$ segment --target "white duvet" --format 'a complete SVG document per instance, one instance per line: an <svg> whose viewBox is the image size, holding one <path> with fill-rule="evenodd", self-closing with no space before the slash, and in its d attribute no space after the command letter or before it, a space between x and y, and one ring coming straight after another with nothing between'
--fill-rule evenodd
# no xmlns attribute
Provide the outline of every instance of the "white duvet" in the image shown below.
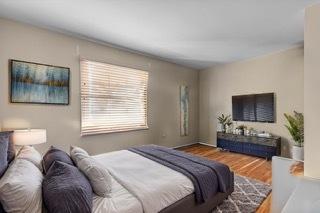
<svg viewBox="0 0 320 213"><path fill-rule="evenodd" d="M194 192L194 188L192 182L184 175L158 163L134 153L126 150L124 150L98 155L93 157L99 161L111 174L116 181L113 182L113 191L110 198L103 198L95 197L94 202L94 212L115 212L119 213L126 212L138 213L142 212L149 213L156 213L169 206L177 201Z"/></svg>
<svg viewBox="0 0 320 213"><path fill-rule="evenodd" d="M139 200L129 192L120 184L114 179L112 177L112 191L110 196L105 198L95 195L93 199L93 212L96 213L143 213L143 209L141 204Z"/></svg>

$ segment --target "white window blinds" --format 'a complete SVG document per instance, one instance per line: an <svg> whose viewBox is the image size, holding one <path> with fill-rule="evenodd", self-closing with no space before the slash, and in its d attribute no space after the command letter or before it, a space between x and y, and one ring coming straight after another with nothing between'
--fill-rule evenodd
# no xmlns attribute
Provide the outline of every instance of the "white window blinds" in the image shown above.
<svg viewBox="0 0 320 213"><path fill-rule="evenodd" d="M147 128L147 96L148 72L130 68L86 60L81 60L81 134L85 135L106 133L145 129Z"/></svg>

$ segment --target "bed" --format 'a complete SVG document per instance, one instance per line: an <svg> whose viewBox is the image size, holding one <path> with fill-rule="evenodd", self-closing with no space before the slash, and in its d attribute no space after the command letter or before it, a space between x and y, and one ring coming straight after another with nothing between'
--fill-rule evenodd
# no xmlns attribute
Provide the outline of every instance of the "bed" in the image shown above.
<svg viewBox="0 0 320 213"><path fill-rule="evenodd" d="M34 147L25 146L20 149L17 155L13 156L14 150L10 140L10 132L0 134L0 144L2 177L0 179L0 213L13 211L31 213L51 212L86 213L90 212L99 213L186 213L190 212L205 213L210 212L234 191L234 174L226 165L164 147L149 145L138 147L91 156L84 150L77 146L78 153L73 155L71 150L70 155L55 147L51 147L43 157ZM109 179L107 183L104 178L99 183L104 183L111 188L107 196L98 196L94 182L81 167L86 158L98 165L96 171L108 174ZM100 178L93 172L96 179Z"/></svg>
<svg viewBox="0 0 320 213"><path fill-rule="evenodd" d="M117 212L132 212L141 213L146 212L151 213L155 212L168 213L209 212L212 210L232 193L234 188L233 181L233 172L230 173L230 186L226 192L216 192L216 194L205 202L200 203L196 202L194 186L190 179L184 175L168 167L133 152L126 150L112 152L93 156L99 162L104 165L107 170L111 173L115 190L110 198L94 197L93 211L98 213L106 212L110 213Z"/></svg>

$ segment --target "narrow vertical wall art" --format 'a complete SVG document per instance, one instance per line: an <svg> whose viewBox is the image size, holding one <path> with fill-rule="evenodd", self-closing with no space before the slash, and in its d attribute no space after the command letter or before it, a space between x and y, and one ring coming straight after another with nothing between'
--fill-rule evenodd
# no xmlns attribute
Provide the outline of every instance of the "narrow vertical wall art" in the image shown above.
<svg viewBox="0 0 320 213"><path fill-rule="evenodd" d="M181 136L187 136L189 132L188 129L189 131L189 88L186 86L182 85L181 87L180 85L180 132Z"/></svg>

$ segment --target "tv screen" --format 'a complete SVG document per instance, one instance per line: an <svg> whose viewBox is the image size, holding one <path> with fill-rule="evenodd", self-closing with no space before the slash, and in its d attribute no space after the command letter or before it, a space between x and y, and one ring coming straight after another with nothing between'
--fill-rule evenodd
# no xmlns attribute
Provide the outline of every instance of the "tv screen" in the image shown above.
<svg viewBox="0 0 320 213"><path fill-rule="evenodd" d="M274 93L266 93L264 94L255 94L249 95L233 96L232 99L232 110L233 120L236 121L242 121L261 122L265 122L274 123Z"/></svg>

